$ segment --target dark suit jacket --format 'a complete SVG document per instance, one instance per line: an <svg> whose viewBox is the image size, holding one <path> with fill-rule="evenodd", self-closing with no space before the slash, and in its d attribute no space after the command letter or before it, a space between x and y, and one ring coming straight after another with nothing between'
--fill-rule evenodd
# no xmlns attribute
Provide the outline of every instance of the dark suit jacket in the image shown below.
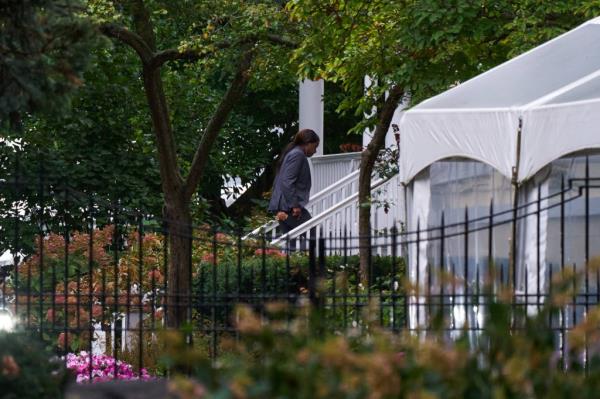
<svg viewBox="0 0 600 399"><path fill-rule="evenodd" d="M274 212L281 211L288 211L295 207L304 208L309 200L309 195L311 187L311 177L308 159L300 147L295 147L285 155L278 174L275 179L272 195L269 205L268 210Z"/></svg>

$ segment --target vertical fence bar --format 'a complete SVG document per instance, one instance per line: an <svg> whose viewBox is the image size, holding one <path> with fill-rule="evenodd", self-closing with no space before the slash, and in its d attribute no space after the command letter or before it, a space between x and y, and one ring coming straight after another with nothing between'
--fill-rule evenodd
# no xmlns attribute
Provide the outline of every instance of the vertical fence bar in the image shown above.
<svg viewBox="0 0 600 399"><path fill-rule="evenodd" d="M76 331L78 338L81 338L81 268L77 266L76 271L76 292L75 296L76 306Z"/></svg>
<svg viewBox="0 0 600 399"><path fill-rule="evenodd" d="M586 300L585 304L586 312L587 315L588 305L587 296L589 293L589 253L590 249L589 246L590 242L589 237L589 221L590 209L589 186L589 158L590 157L586 156L585 171L585 185L584 189L585 213L585 274L585 288Z"/></svg>
<svg viewBox="0 0 600 399"><path fill-rule="evenodd" d="M456 288L457 284L456 283L457 279L456 278L456 264L453 262L451 262L451 277L452 275L451 296L452 296L451 301L452 305L451 310L451 328L454 329L457 327L455 318L455 314L454 309L456 305L457 296L456 292Z"/></svg>
<svg viewBox="0 0 600 399"><path fill-rule="evenodd" d="M119 226L119 212L120 204L118 200L113 210L114 229L113 232L113 262L114 284L113 290L114 300L112 310L112 315L111 319L113 334L111 342L113 347L113 356L116 362L119 358L119 351L120 337L117 337L117 324L121 321L120 310L120 292L119 269L119 253L121 242L121 234ZM117 378L116 373L114 378Z"/></svg>
<svg viewBox="0 0 600 399"><path fill-rule="evenodd" d="M337 311L337 289L338 291L337 283L337 274L338 272L335 265L332 267L331 274L324 274L323 276L326 280L328 277L331 281L331 319L336 321ZM335 241L333 236L333 232L329 229L329 246L335 248ZM329 255L331 255L333 251L329 250ZM327 295L325 292L325 300L327 300ZM324 255L326 256L327 254L325 251Z"/></svg>
<svg viewBox="0 0 600 399"><path fill-rule="evenodd" d="M318 307L321 313L321 317L325 318L325 304L325 296L323 292L321 292L321 284L326 274L326 240L323 234L323 232L321 229L319 236L318 253L318 267L316 285L317 294L318 302Z"/></svg>
<svg viewBox="0 0 600 399"><path fill-rule="evenodd" d="M291 279L290 254L290 239L288 235L285 242L285 277L284 282L285 280L285 286L286 302L290 302L292 299L292 283Z"/></svg>
<svg viewBox="0 0 600 399"><path fill-rule="evenodd" d="M463 272L464 284L463 291L464 289L464 299L465 321L465 325L467 325L468 315L468 304L469 300L468 283L468 266L469 244L469 218L468 209L469 208L465 207L464 220L464 268Z"/></svg>
<svg viewBox="0 0 600 399"><path fill-rule="evenodd" d="M310 302L314 308L318 308L317 283L317 274L316 251L316 242L314 237L309 237L309 279L308 283L309 293L309 298Z"/></svg>
<svg viewBox="0 0 600 399"><path fill-rule="evenodd" d="M373 278L374 278L373 274L372 253L373 238L372 234L372 228L369 223L369 231L367 239L369 244L367 249L367 274L366 279L367 287L367 304L371 297L371 287L373 283Z"/></svg>
<svg viewBox="0 0 600 399"><path fill-rule="evenodd" d="M572 288L573 292L572 299L572 326L575 326L577 323L576 315L577 299L577 286L576 277L577 279L576 272L577 270L576 263L573 263L572 268Z"/></svg>
<svg viewBox="0 0 600 399"><path fill-rule="evenodd" d="M348 292L350 276L350 271L348 263L348 238L347 227L348 226L344 225L343 242L343 263L345 266L344 274L345 282L343 289L343 326L345 331L347 329L348 321L348 308L347 310L348 302Z"/></svg>
<svg viewBox="0 0 600 399"><path fill-rule="evenodd" d="M480 265L478 262L475 266L476 270L475 289L475 301L474 305L477 309L477 313L478 313L481 312L480 295L481 294L480 289L481 289L480 284ZM476 314L474 318L475 330L479 331L481 327L479 323L479 319L478 314Z"/></svg>
<svg viewBox="0 0 600 399"><path fill-rule="evenodd" d="M89 231L88 240L88 277L89 281L88 285L86 298L88 302L88 324L87 329L89 336L88 352L89 354L89 365L88 369L89 373L89 379L91 382L93 377L92 373L93 369L92 362L92 354L93 356L92 343L94 330L93 325L93 279L94 245L93 241L94 237L94 206L91 195L88 197L88 227Z"/></svg>
<svg viewBox="0 0 600 399"><path fill-rule="evenodd" d="M18 201L20 194L20 157L18 151L15 156L14 183L13 191L14 195L13 204L12 202L11 207L15 207L13 211L14 225L13 250L18 251L20 247L20 222L18 205ZM19 310L19 292L20 288L19 279L19 266L16 261L14 265L15 287L15 316L18 320L20 319ZM13 254L13 261L15 258L15 254Z"/></svg>
<svg viewBox="0 0 600 399"><path fill-rule="evenodd" d="M69 196L68 191L65 187L64 194L65 217L64 226L64 266L63 287L64 321L63 342L64 352L66 355L67 349L67 345L69 334L69 327L68 323L69 315L69 283L68 279L69 277L69 253L70 239L69 222L67 214L69 207Z"/></svg>
<svg viewBox="0 0 600 399"><path fill-rule="evenodd" d="M138 322L138 371L140 375L143 367L143 351L144 347L143 328L144 321L143 308L143 298L144 264L144 253L143 249L144 233L144 217L141 213L138 217L138 275L139 277L137 294L138 294Z"/></svg>
<svg viewBox="0 0 600 399"><path fill-rule="evenodd" d="M40 161L40 165L38 186L39 216L38 214L39 220L38 224L39 230L39 246L38 250L39 254L39 318L39 329L40 339L43 339L44 333L44 295L44 276L45 272L44 257L45 255L44 250L45 230L44 232L45 222L44 213L45 209L44 192L44 175L43 162ZM29 295L31 295L30 291Z"/></svg>
<svg viewBox="0 0 600 399"><path fill-rule="evenodd" d="M444 264L445 256L445 215L443 210L441 214L440 227L440 268L439 277L440 285L439 289L440 297L440 303L442 315L444 314L445 309L445 292L444 288L445 284L445 262Z"/></svg>
<svg viewBox="0 0 600 399"><path fill-rule="evenodd" d="M107 306L106 300L107 292L107 281L106 268L103 267L101 277L102 281L100 299L101 318L100 323L101 329L104 333L105 340L104 343L105 348L104 349L107 353L109 349L106 346L107 341L106 336L107 336L107 332L105 328L106 322L105 314L105 310Z"/></svg>
<svg viewBox="0 0 600 399"><path fill-rule="evenodd" d="M264 318L264 304L266 296L266 236L263 232L261 239L261 259L260 282L260 289L261 291L259 297L260 304L261 314Z"/></svg>
<svg viewBox="0 0 600 399"><path fill-rule="evenodd" d="M560 208L560 257L561 267L564 271L565 261L565 202L565 177L563 174L561 177Z"/></svg>
<svg viewBox="0 0 600 399"><path fill-rule="evenodd" d="M193 345L193 326L192 313L193 291L193 256L194 234L194 228L191 223L188 225L184 226L185 231L188 235L188 245L187 249L188 253L188 261L186 266L188 283L186 286L186 290L183 294L185 299L184 301L185 307L185 319L188 326L188 333L186 337L186 343L189 347ZM216 265L216 254L214 260Z"/></svg>
<svg viewBox="0 0 600 399"><path fill-rule="evenodd" d="M337 271L334 265L332 268L332 273L330 277L332 294L331 297L331 316L332 320L336 320L337 308L337 282L336 284L337 276ZM335 247L333 235L331 230L329 233L329 242L331 247ZM327 278L325 275L325 262L324 264L324 271L323 278ZM323 252L323 255L326 256L326 252ZM323 244L325 244L325 240L323 240ZM332 253L330 249L330 254ZM326 300L326 295L325 298Z"/></svg>
<svg viewBox="0 0 600 399"><path fill-rule="evenodd" d="M409 277L405 276L409 273L409 267L408 246L407 242L409 241L407 232L403 231L400 238L401 244L401 252L404 251L404 255L401 255L401 259L403 259L405 275L403 279L400 283L405 282L409 282ZM409 284L405 284L405 288L403 288L403 309L404 313L403 322L403 328L410 330L409 321L409 300L410 288L408 289Z"/></svg>
<svg viewBox="0 0 600 399"><path fill-rule="evenodd" d="M391 323L392 331L397 331L397 292L398 288L397 271L397 248L398 230L395 223L392 229L392 238L391 242L392 248L391 254L392 258L392 274L390 290L391 296L391 304L392 308L391 313Z"/></svg>
<svg viewBox="0 0 600 399"><path fill-rule="evenodd" d="M169 304L171 300L168 296L169 290L170 289L169 284L171 283L168 278L169 274L169 250L170 234L169 225L167 221L163 221L162 225L163 229L164 244L163 245L163 275L163 296L159 304L162 306L162 321L163 325L168 325L168 320L167 320L169 312L174 313L169 310Z"/></svg>
<svg viewBox="0 0 600 399"><path fill-rule="evenodd" d="M237 248L236 271L237 275L236 280L236 303L240 303L241 299L242 271L242 231L240 228L238 231L236 244ZM239 331L236 327L235 331L235 335L236 341L239 340ZM289 257L289 252L286 256L286 258ZM286 260L286 263L289 263L289 260ZM286 269L290 267L286 266Z"/></svg>
<svg viewBox="0 0 600 399"><path fill-rule="evenodd" d="M384 277L384 271L380 263L379 268L374 264L373 259L371 259L372 268L378 289L379 301L379 322L381 326L384 326L384 299L382 281ZM387 237L388 232L386 228L385 235L383 238L384 244L388 242ZM387 248L379 249L379 253L385 252L387 255ZM381 245L382 238L377 238L377 246Z"/></svg>
<svg viewBox="0 0 600 399"><path fill-rule="evenodd" d="M416 283L415 290L416 296L415 294L416 318L417 322L415 327L417 331L419 330L420 320L420 307L421 303L420 292L420 235L421 237L420 230L420 217L417 221L416 240L416 255L415 259L416 265Z"/></svg>
<svg viewBox="0 0 600 399"><path fill-rule="evenodd" d="M548 301L551 301L553 296L552 277L553 279L553 266L550 262L549 267L549 274L548 295ZM553 331L552 324L552 312L548 312L548 328L552 331Z"/></svg>
<svg viewBox="0 0 600 399"><path fill-rule="evenodd" d="M488 224L488 258L487 283L489 291L490 296L492 296L495 294L495 283L496 275L494 262L493 247L494 241L493 243L494 213L494 203L493 198L490 201L489 213ZM489 300L494 299L490 297ZM484 289L486 288L484 285Z"/></svg>
<svg viewBox="0 0 600 399"><path fill-rule="evenodd" d="M130 324L132 311L131 310L131 272L134 271L130 269L135 266L131 264L127 264L126 286L126 290L125 294L126 296L124 321L125 325L125 339L122 339L122 343L127 349L129 346L128 338L132 337L131 336L131 328ZM134 250L134 247L129 249ZM135 223L135 219L133 222Z"/></svg>
<svg viewBox="0 0 600 399"><path fill-rule="evenodd" d="M512 219L512 223L511 252L509 262L510 271L508 269L510 289L513 291L513 305L516 304L517 276L516 272L517 254L517 233L518 211L518 187L519 186L515 185L514 199L513 204Z"/></svg>
<svg viewBox="0 0 600 399"><path fill-rule="evenodd" d="M536 282L536 294L537 311L540 312L541 302L541 284L540 280L541 274L541 248L540 250L541 242L540 236L541 232L541 186L539 183L537 188L536 215L536 273L537 277Z"/></svg>
<svg viewBox="0 0 600 399"><path fill-rule="evenodd" d="M217 266L217 230L213 228L212 243L212 295L211 302L212 300L211 313L211 355L213 359L216 359L217 353L217 318L216 320L217 312L217 285L218 281L217 276L218 271Z"/></svg>
<svg viewBox="0 0 600 399"><path fill-rule="evenodd" d="M565 273L565 217L564 213L565 209L565 177L563 173L561 177L560 206L559 208L560 212L560 262L561 278L564 283ZM562 336L561 335L562 352L561 361L563 370L567 370L567 363L566 359L567 353L566 342L567 334L566 305L562 305L560 309L561 326Z"/></svg>
<svg viewBox="0 0 600 399"><path fill-rule="evenodd" d="M584 297L585 309L585 315L588 316L589 308L590 291L589 288L589 272L590 238L590 227L589 223L590 211L590 199L589 190L590 183L589 176L590 178L589 167L589 156L585 156L585 162L585 232L585 293ZM589 355L588 338L586 333L585 340L585 369L587 374L589 363Z"/></svg>
<svg viewBox="0 0 600 399"><path fill-rule="evenodd" d="M31 267L27 267L27 298L26 302L27 310L27 322L26 324L28 329L32 328L31 327L31 301L32 289L31 285L32 279L32 272Z"/></svg>

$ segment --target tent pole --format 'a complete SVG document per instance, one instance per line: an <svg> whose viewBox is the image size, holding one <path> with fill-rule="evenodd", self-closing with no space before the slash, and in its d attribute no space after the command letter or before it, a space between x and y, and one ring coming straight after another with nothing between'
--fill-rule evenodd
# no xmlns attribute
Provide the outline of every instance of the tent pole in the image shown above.
<svg viewBox="0 0 600 399"><path fill-rule="evenodd" d="M520 163L522 124L522 117L519 117L519 121L517 135L516 164L512 169L512 180L511 182L513 186L513 209L512 232L512 238L511 255L509 258L509 279L512 291L513 291L513 299L515 298L517 286L517 272L516 268L517 264L517 226L519 189L518 172Z"/></svg>

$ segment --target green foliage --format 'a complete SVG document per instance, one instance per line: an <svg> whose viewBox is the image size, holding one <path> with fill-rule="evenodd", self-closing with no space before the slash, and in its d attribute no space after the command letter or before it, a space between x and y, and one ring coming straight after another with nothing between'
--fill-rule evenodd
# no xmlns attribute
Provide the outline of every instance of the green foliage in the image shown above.
<svg viewBox="0 0 600 399"><path fill-rule="evenodd" d="M195 273L194 286L196 287L195 296L202 298L210 297L214 292L217 296L258 294L265 293L283 295L288 293L297 295L308 292L309 258L304 254L292 254L288 259L282 252L267 249L263 258L262 249L257 248L253 257L243 257L238 264L237 254L233 253L218 257L215 266L210 255L200 262ZM357 255L345 257L337 255L326 256L325 263L325 273L323 277L326 282L326 289L331 291L334 279L343 274L349 285L345 287L350 294L359 285L358 270L359 259ZM388 291L390 282L395 266L396 273L395 277L398 282L404 277L404 263L402 258L393 259L389 256L375 256L373 260L373 269L375 274L372 279L372 285L377 288L384 283ZM382 278L386 279L385 283Z"/></svg>
<svg viewBox="0 0 600 399"><path fill-rule="evenodd" d="M91 26L78 15L77 11L80 6L79 1L61 2L46 0L26 0L22 1L2 0L0 4L0 122L6 123L9 117L16 118L27 113L35 113L41 111L63 111L68 103L67 94L82 84L81 74L90 59L87 50L93 36Z"/></svg>
<svg viewBox="0 0 600 399"><path fill-rule="evenodd" d="M317 313L308 308L292 310L280 303L269 306L264 314L258 315L246 307L236 308L235 319L240 341L231 343L218 362L211 363L201 351L187 349L184 353L181 338L171 337L165 352L171 363L192 373L193 379L173 378L173 384L182 395L199 392L220 397L253 398L271 397L304 398L560 398L568 397L596 398L600 379L600 357L595 349L588 352L590 359L585 372L581 365L584 348L595 348L600 338L598 331L600 308L590 310L587 320L568 333L568 358L560 359L553 333L547 326L549 315L559 315L561 302L547 303L536 316L528 316L523 309L495 297L487 306L484 328L475 336L466 332L459 338L449 339L442 325L426 334L393 334L371 322L368 328L349 330L344 336L321 328L322 321Z"/></svg>
<svg viewBox="0 0 600 399"><path fill-rule="evenodd" d="M119 199L123 205L160 215L162 203L160 192L160 180L157 163L154 157L153 134L145 106L145 98L138 81L139 67L131 54L121 47L111 47L109 41L88 49L94 60L94 66L88 69L84 75L85 84L73 95L71 110L61 115L42 115L26 120L24 131L8 138L20 139L24 144L19 154L21 172L28 172L33 179L39 179L38 175L43 167L45 184L63 183L75 188L79 191L93 196L96 201L115 201Z"/></svg>
<svg viewBox="0 0 600 399"><path fill-rule="evenodd" d="M62 398L65 387L70 378L64 366L64 362L45 348L35 335L24 333L11 333L1 332L0 337L0 388L0 399L15 399Z"/></svg>
<svg viewBox="0 0 600 399"><path fill-rule="evenodd" d="M295 254L288 258L277 250L266 249L263 256L263 250L259 248L252 257L244 256L238 263L236 254L221 254L214 265L212 256L205 256L194 273L193 288L193 307L196 321L206 328L219 328L230 325L234 306L238 303L246 303L262 307L266 301L280 300L300 303L309 298L309 259L307 255ZM379 320L387 326L404 319L404 304L403 289L397 285L405 276L404 260L400 258L393 259L389 256L377 256L373 258L370 287L361 284L359 273L359 256L342 256L332 255L325 258L324 272L321 276L316 290L323 299L324 313L323 317L329 329L343 330L351 323L363 323L362 311L370 298L377 297L382 306L387 308L379 316ZM213 297L217 301L215 306Z"/></svg>
<svg viewBox="0 0 600 399"><path fill-rule="evenodd" d="M413 105L452 86L484 71L572 28L586 19L598 15L600 5L594 0L545 1L525 0L516 1L422 0L399 0L366 2L358 0L292 0L287 5L292 17L303 29L302 42L293 56L301 76L320 77L342 84L346 97L339 110L368 115L355 131L362 132L363 127L374 124L372 109L380 101L381 95L393 85L398 85L410 94ZM363 76L370 76L374 82L365 90Z"/></svg>

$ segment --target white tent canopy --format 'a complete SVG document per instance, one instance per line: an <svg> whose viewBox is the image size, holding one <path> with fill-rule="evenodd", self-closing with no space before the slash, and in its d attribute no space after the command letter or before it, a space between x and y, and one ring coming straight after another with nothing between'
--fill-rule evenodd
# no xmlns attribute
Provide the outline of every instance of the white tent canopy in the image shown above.
<svg viewBox="0 0 600 399"><path fill-rule="evenodd" d="M508 178L512 178L513 168L518 168L518 181L525 181L551 161L572 152L589 148L600 148L600 18L596 18L552 40L418 105L405 113L400 124L401 139L400 170L402 182L407 183L419 172L436 161L451 157L468 157L491 165ZM522 120L521 136L517 133Z"/></svg>

